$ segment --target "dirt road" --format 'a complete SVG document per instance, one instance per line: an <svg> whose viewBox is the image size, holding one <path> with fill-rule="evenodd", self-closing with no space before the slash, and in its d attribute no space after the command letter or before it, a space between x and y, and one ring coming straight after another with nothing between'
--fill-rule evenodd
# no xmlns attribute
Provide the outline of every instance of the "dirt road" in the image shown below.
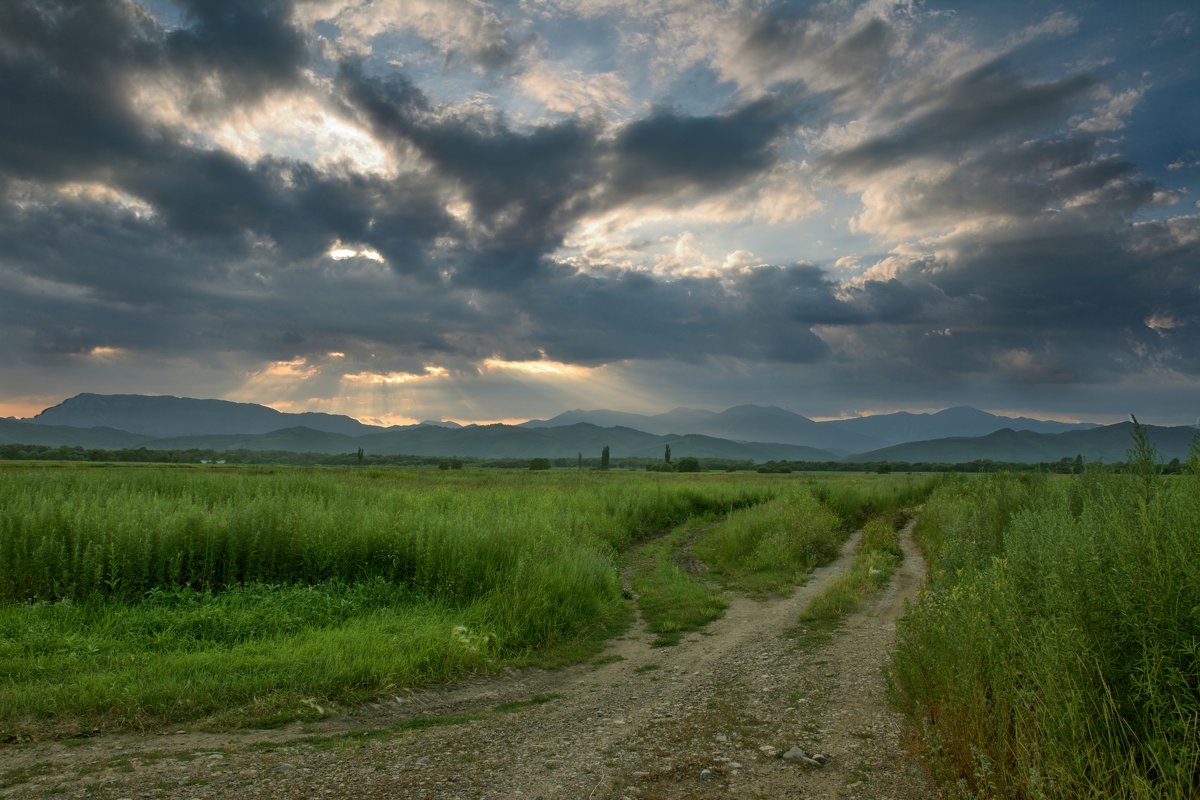
<svg viewBox="0 0 1200 800"><path fill-rule="evenodd" d="M900 721L887 707L881 670L906 598L914 596L925 567L911 539L911 524L900 536L906 558L887 589L856 613L823 646L802 646L787 636L804 604L849 564L859 536L850 538L837 561L815 572L807 584L788 598L763 602L733 596L726 616L673 647L651 648L654 637L638 624L591 663L557 671L526 670L442 690L394 698L350 716L268 731L101 737L81 745L56 744L0 750L3 797L180 798L535 798L684 798L729 796L755 798L937 798L920 764L903 746ZM796 746L826 759L823 767L807 765L781 756Z"/></svg>

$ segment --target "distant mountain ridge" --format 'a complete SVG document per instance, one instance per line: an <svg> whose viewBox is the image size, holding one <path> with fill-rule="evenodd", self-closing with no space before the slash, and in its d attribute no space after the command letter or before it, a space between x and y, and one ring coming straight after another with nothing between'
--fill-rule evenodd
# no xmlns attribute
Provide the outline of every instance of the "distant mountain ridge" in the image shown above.
<svg viewBox="0 0 1200 800"><path fill-rule="evenodd" d="M0 421L0 444L37 444L108 449L143 447L150 450L254 450L333 454L355 452L359 447L371 454L486 458L572 458L581 453L595 459L607 445L613 457L661 458L668 444L676 457L693 457L760 462L776 460L834 460L833 454L813 448L775 443L734 442L700 435L656 435L621 427L602 428L586 423L540 430L500 424L451 428L431 424L382 430L357 437L296 426L264 433L224 434L154 438L106 428L75 428Z"/></svg>
<svg viewBox="0 0 1200 800"><path fill-rule="evenodd" d="M571 410L548 420L531 420L522 426L542 428L584 422L603 426L622 425L658 434L692 432L734 440L772 441L810 446L848 454L905 442L956 436L981 436L1005 428L1053 433L1097 427L1095 423L1069 423L996 415L970 407L960 406L933 413L901 412L819 422L783 408L745 404L717 412L680 408L658 415L642 415L606 410Z"/></svg>
<svg viewBox="0 0 1200 800"><path fill-rule="evenodd" d="M62 425L85 428L104 426L153 437L230 434L266 433L288 427L303 426L316 430L347 435L362 435L382 428L365 424L351 417L317 412L287 413L256 404L220 400L140 395L106 395L82 393L42 411L28 422L45 425Z"/></svg>
<svg viewBox="0 0 1200 800"><path fill-rule="evenodd" d="M141 446L152 437L107 427L94 427L82 428L70 426L36 424L26 421L6 419L0 421L0 444L19 444L58 447L64 446L116 450Z"/></svg>
<svg viewBox="0 0 1200 800"><path fill-rule="evenodd" d="M1004 429L979 437L950 437L925 441L910 442L852 456L846 460L859 462L890 461L940 463L961 463L977 460L1032 463L1049 462L1080 456L1087 462L1099 461L1114 463L1126 460L1127 452L1132 446L1132 422L1123 423L1058 433L1045 433ZM1183 461L1188 457L1192 440L1198 430L1189 426L1170 427L1146 425L1145 429L1160 458L1167 461L1177 458Z"/></svg>
<svg viewBox="0 0 1200 800"><path fill-rule="evenodd" d="M958 406L931 413L900 412L829 421L820 424L843 430L848 430L879 441L880 446L947 437L968 437L983 436L1001 429L1026 430L1041 433L1059 433L1098 427L1097 423L1074 423L997 415L967 406Z"/></svg>
<svg viewBox="0 0 1200 800"><path fill-rule="evenodd" d="M345 416L310 412L289 414L255 404L163 396L84 394L74 396L28 420L0 419L0 443L116 449L143 447L150 449L272 450L340 454L363 448L367 453L492 458L573 457L577 452L595 456L606 444L614 457L660 457L668 444L677 457L813 461L844 460L958 463L980 459L1017 462L1053 461L1082 454L1085 460L1121 461L1130 443L1130 423L1102 426L1001 416L964 406L927 414L903 412L820 422L775 406L740 405L718 412L680 407L656 416L606 410L571 410L548 420L531 420L520 425L467 425L433 420L410 426L376 427ZM1194 429L1147 426L1164 459L1185 458Z"/></svg>

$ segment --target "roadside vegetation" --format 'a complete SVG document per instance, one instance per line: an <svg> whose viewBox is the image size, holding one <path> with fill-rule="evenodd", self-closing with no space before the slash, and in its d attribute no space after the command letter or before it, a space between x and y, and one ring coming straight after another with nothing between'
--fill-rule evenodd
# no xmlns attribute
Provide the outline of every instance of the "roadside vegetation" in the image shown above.
<svg viewBox="0 0 1200 800"><path fill-rule="evenodd" d="M141 469L8 468L0 482L0 735L12 739L47 732L70 735L98 728L141 727L214 716L223 724L319 716L333 704L344 704L501 665L583 658L628 617L614 562L631 543L688 519L766 500L778 491L778 478L625 474L383 470Z"/></svg>
<svg viewBox="0 0 1200 800"><path fill-rule="evenodd" d="M928 501L915 531L931 565L931 580L920 602L902 621L891 676L896 702L911 717L937 775L952 797L1043 798L1192 798L1200 796L1200 450L1195 446L1185 475L1164 476L1146 437L1137 430L1124 475L1089 469L1077 476L1005 475L947 481Z"/></svg>
<svg viewBox="0 0 1200 800"><path fill-rule="evenodd" d="M695 553L727 587L758 596L782 593L802 582L813 567L828 562L835 557L846 534L839 517L822 503L807 486L798 489L759 505L731 514L719 524L706 531L695 543Z"/></svg>
<svg viewBox="0 0 1200 800"><path fill-rule="evenodd" d="M898 528L905 520L904 512L896 509L870 520L863 526L863 534L850 569L830 581L826 588L809 603L799 617L798 635L806 644L817 644L828 639L844 618L855 610L869 597L886 587L903 559L898 537Z"/></svg>
<svg viewBox="0 0 1200 800"><path fill-rule="evenodd" d="M720 617L729 604L719 587L686 569L686 552L697 535L717 524L715 519L706 516L694 518L649 544L635 555L631 583L647 627L658 636L655 645L664 646L676 644L684 633L697 629Z"/></svg>
<svg viewBox="0 0 1200 800"><path fill-rule="evenodd" d="M758 597L782 594L805 582L813 569L834 559L850 532L868 519L861 567L855 566L853 591L860 598L868 589L857 584L865 579L871 586L885 585L899 556L895 530L903 509L916 505L930 492L938 479L925 477L868 475L855 477L808 479L793 484L770 500L717 517L693 519L639 551L631 580L649 628L660 635L656 644L673 644L683 634L720 617L727 605L725 594L729 589ZM839 614L850 610L844 600ZM852 590L840 584L842 594Z"/></svg>

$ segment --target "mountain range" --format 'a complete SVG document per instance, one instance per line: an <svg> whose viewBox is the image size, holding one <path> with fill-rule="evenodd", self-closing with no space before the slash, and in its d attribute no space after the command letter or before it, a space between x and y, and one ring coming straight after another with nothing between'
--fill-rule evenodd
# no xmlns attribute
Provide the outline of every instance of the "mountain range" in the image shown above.
<svg viewBox="0 0 1200 800"><path fill-rule="evenodd" d="M739 405L718 413L681 407L660 415L642 415L604 410L571 410L548 420L529 420L522 427L547 428L583 422L603 426L620 425L659 434L689 432L737 440L767 441L805 445L843 453L860 452L905 442L953 436L980 436L1005 428L1043 433L1056 433L1098 427L1093 423L1069 423L996 415L969 407L955 407L932 413L900 412L818 422L797 413L773 406Z"/></svg>
<svg viewBox="0 0 1200 800"><path fill-rule="evenodd" d="M1130 444L1130 423L1102 426L996 415L966 406L925 414L902 412L820 422L775 406L740 405L718 412L680 407L656 416L606 410L572 410L547 420L533 420L517 425L466 425L432 420L409 426L374 427L347 416L321 413L285 413L256 404L162 396L79 394L26 420L0 419L0 444L12 443L114 449L145 447L149 449L273 450L342 454L362 448L367 453L503 458L595 456L607 444L614 457L660 457L668 444L676 456L756 460L961 462L979 459L1022 462L1054 461L1081 455L1087 460L1122 461ZM1194 429L1147 427L1163 458L1185 458Z"/></svg>

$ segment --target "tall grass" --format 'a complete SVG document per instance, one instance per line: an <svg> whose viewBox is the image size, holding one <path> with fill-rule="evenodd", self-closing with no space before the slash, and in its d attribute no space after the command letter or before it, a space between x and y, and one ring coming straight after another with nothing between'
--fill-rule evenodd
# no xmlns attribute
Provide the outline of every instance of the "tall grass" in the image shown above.
<svg viewBox="0 0 1200 800"><path fill-rule="evenodd" d="M452 602L484 596L513 581L528 583L534 573L582 559L581 549L618 549L632 540L700 513L745 505L771 495L769 483L693 482L570 475L556 480L514 480L511 474L465 481L414 478L399 472L361 475L353 471L293 470L274 475L250 475L215 471L67 470L8 473L0 488L0 598L15 600L109 597L141 598L150 589L184 587L213 591L250 582L317 583L336 578L347 581L382 577Z"/></svg>
<svg viewBox="0 0 1200 800"><path fill-rule="evenodd" d="M223 470L115 468L5 470L0 486L0 736L24 736L58 729L144 725L213 715L257 720L311 714L313 707L362 698L590 644L626 616L613 559L631 542L697 514L725 511L775 496L780 481L701 476L497 473L343 469Z"/></svg>
<svg viewBox="0 0 1200 800"><path fill-rule="evenodd" d="M941 479L924 476L876 476L872 475L808 481L771 501L733 513L720 525L713 527L696 544L696 551L729 586L756 594L778 593L803 582L810 571L834 558L851 530L870 518L895 514L898 510L919 504Z"/></svg>
<svg viewBox="0 0 1200 800"><path fill-rule="evenodd" d="M806 486L799 488L765 503L732 513L721 523L711 528L697 540L694 547L696 554L708 564L714 574L729 586L754 594L767 594L781 592L801 583L812 568L834 558L845 536L838 517L821 503Z"/></svg>
<svg viewBox="0 0 1200 800"><path fill-rule="evenodd" d="M814 496L840 519L844 527L851 529L863 526L873 518L894 513L898 510L912 508L921 504L932 491L945 480L945 476L936 476L906 474L902 475L862 475L844 476L834 480L815 480L810 485Z"/></svg>
<svg viewBox="0 0 1200 800"><path fill-rule="evenodd" d="M1020 798L1192 798L1200 796L1200 475L1195 457L1189 474L1170 479L1156 475L1144 452L1134 460L1151 467L1125 475L1090 473L1071 478L997 476L945 484L929 499L917 531L931 562L931 583L918 605L903 619L891 673L895 697L919 729L936 771L954 796Z"/></svg>

